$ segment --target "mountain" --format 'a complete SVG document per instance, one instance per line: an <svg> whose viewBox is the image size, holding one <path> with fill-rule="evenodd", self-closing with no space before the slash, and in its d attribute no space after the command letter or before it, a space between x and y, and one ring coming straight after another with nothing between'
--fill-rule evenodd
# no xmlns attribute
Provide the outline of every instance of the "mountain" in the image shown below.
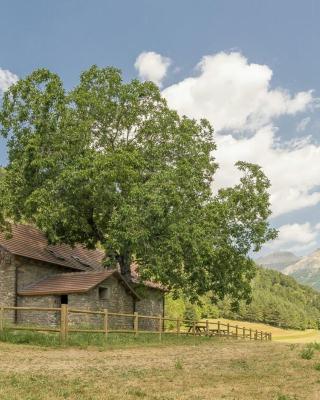
<svg viewBox="0 0 320 400"><path fill-rule="evenodd" d="M255 260L257 264L266 268L276 270L281 272L286 268L291 265L297 263L301 258L297 256L291 252L287 251L278 251L280 252L275 252L263 257L261 257Z"/></svg>
<svg viewBox="0 0 320 400"><path fill-rule="evenodd" d="M318 249L309 255L302 258L297 262L293 263L285 268L282 272L295 278L299 282L306 285L313 287L315 289L320 290L320 249Z"/></svg>

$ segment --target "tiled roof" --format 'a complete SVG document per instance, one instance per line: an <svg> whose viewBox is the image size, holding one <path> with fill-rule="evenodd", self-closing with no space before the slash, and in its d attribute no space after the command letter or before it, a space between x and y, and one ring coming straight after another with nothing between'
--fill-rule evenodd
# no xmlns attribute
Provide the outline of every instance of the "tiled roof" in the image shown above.
<svg viewBox="0 0 320 400"><path fill-rule="evenodd" d="M29 225L12 225L12 236L10 239L6 239L4 234L0 232L0 245L13 254L29 258L75 269L84 271L101 269L104 253L100 250L90 250L78 245L73 248L70 246L64 244L60 245L48 245L47 239L41 231Z"/></svg>
<svg viewBox="0 0 320 400"><path fill-rule="evenodd" d="M54 275L46 278L19 291L18 295L28 296L37 295L35 296L48 295L56 295L78 293L85 293L92 289L107 279L112 276L116 276L135 297L139 298L133 289L121 276L116 270L104 270L97 272L88 272L66 273Z"/></svg>
<svg viewBox="0 0 320 400"><path fill-rule="evenodd" d="M12 254L69 268L74 270L87 272L92 271L105 271L103 267L104 252L98 249L90 250L80 245L73 247L65 244L57 245L49 245L46 236L38 229L29 225L18 224L12 226L12 237L8 239L5 238L5 234L0 231L0 245ZM131 268L132 272L131 282L134 284L140 283L138 272L137 264L133 263ZM162 290L166 290L160 284L148 281L141 283L149 287Z"/></svg>

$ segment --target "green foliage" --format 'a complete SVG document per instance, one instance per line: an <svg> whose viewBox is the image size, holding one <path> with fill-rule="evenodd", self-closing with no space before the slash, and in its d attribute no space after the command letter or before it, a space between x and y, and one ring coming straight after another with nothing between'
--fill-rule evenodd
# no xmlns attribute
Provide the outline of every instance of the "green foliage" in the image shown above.
<svg viewBox="0 0 320 400"><path fill-rule="evenodd" d="M320 363L316 363L318 364L315 364L314 369L318 371L320 371Z"/></svg>
<svg viewBox="0 0 320 400"><path fill-rule="evenodd" d="M307 346L301 351L300 355L302 359L309 360L313 358L314 354L314 350L312 346Z"/></svg>
<svg viewBox="0 0 320 400"><path fill-rule="evenodd" d="M311 344L314 349L314 350L319 351L320 351L320 343L319 342L315 342Z"/></svg>
<svg viewBox="0 0 320 400"><path fill-rule="evenodd" d="M114 68L99 68L94 66L82 74L78 86L67 93L59 76L45 69L37 70L11 87L4 95L0 115L0 133L8 139L8 164L4 178L0 180L0 225L6 229L8 221L26 221L40 228L52 243L82 244L90 248L100 245L106 252L106 266L120 265L123 274L128 274L132 262L137 260L142 278L159 281L175 292L183 291L185 295L194 300L210 291L219 299L229 294L233 301L250 298L250 282L254 274L254 265L248 256L249 251L258 251L263 243L275 237L275 231L269 228L268 221L270 210L268 190L270 184L259 166L239 161L237 166L242 175L240 182L232 188L223 189L214 195L212 190L213 178L217 168L213 155L215 148L212 128L207 120L196 121L179 115L168 107L154 83L134 80L124 84L120 71Z"/></svg>
<svg viewBox="0 0 320 400"><path fill-rule="evenodd" d="M310 288L297 283L293 278L282 274L276 271L257 268L257 272L255 277L252 282L252 302L248 304L242 301L237 311L232 310L232 300L228 296L213 305L209 295L201 297L201 305L195 305L198 313L202 318L226 318L265 323L279 327L296 329L317 328L320 320L320 293ZM183 315L187 302L181 297L177 300L173 300L171 296L167 296L166 301L166 311L169 317L176 318Z"/></svg>
<svg viewBox="0 0 320 400"><path fill-rule="evenodd" d="M193 321L195 321L194 322L199 320L199 314L198 314L196 309L194 305L188 304L186 307L183 317L184 320Z"/></svg>

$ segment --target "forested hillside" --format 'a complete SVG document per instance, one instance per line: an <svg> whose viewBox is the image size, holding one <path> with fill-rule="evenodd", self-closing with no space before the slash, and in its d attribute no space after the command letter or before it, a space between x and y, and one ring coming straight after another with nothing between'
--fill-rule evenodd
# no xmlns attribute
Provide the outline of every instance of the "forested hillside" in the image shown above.
<svg viewBox="0 0 320 400"><path fill-rule="evenodd" d="M202 305L192 305L186 302L182 299L174 300L168 295L166 304L167 315L172 317L183 316L191 318L218 318L220 317L267 323L271 325L297 329L316 328L318 327L320 316L320 293L311 288L297 283L294 278L285 275L276 271L257 268L257 272L256 276L252 282L252 302L248 305L241 303L239 311L234 313L231 309L231 301L227 298L215 305L212 304L209 296L202 297Z"/></svg>

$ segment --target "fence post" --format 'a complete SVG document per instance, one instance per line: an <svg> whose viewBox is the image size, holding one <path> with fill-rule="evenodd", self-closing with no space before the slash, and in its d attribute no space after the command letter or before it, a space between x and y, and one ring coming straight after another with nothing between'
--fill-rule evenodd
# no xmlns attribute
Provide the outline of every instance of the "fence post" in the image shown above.
<svg viewBox="0 0 320 400"><path fill-rule="evenodd" d="M195 321L193 321L192 326L193 337L194 335L195 337Z"/></svg>
<svg viewBox="0 0 320 400"><path fill-rule="evenodd" d="M261 330L261 342L263 339L263 332Z"/></svg>
<svg viewBox="0 0 320 400"><path fill-rule="evenodd" d="M236 327L236 339L238 339L238 325L236 325L235 329Z"/></svg>
<svg viewBox="0 0 320 400"><path fill-rule="evenodd" d="M227 323L227 335L228 339L230 335L230 325L231 324Z"/></svg>
<svg viewBox="0 0 320 400"><path fill-rule="evenodd" d="M242 328L243 332L243 339L245 339L246 335L246 328L244 327Z"/></svg>
<svg viewBox="0 0 320 400"><path fill-rule="evenodd" d="M4 329L4 307L1 307L0 310L0 331L3 331Z"/></svg>
<svg viewBox="0 0 320 400"><path fill-rule="evenodd" d="M67 332L68 314L68 306L65 304L61 304L61 314L60 318L61 320L60 333L60 337L61 343L65 343L67 339Z"/></svg>
<svg viewBox="0 0 320 400"><path fill-rule="evenodd" d="M220 336L220 321L218 321L218 336Z"/></svg>
<svg viewBox="0 0 320 400"><path fill-rule="evenodd" d="M108 310L106 309L102 310L104 311L104 328L105 338L109 337L108 336Z"/></svg>
<svg viewBox="0 0 320 400"><path fill-rule="evenodd" d="M206 321L206 336L209 336L209 322L207 318Z"/></svg>
<svg viewBox="0 0 320 400"><path fill-rule="evenodd" d="M269 333L269 339L271 342L272 338L272 333Z"/></svg>
<svg viewBox="0 0 320 400"><path fill-rule="evenodd" d="M159 339L161 342L162 338L162 316L160 313L159 318Z"/></svg>
<svg viewBox="0 0 320 400"><path fill-rule="evenodd" d="M249 332L250 330L250 340L252 340L252 329L250 328Z"/></svg>
<svg viewBox="0 0 320 400"><path fill-rule="evenodd" d="M255 333L254 339L257 340L258 340L258 330L256 330Z"/></svg>
<svg viewBox="0 0 320 400"><path fill-rule="evenodd" d="M138 312L134 312L134 333L136 337L138 334Z"/></svg>
<svg viewBox="0 0 320 400"><path fill-rule="evenodd" d="M177 326L176 324L177 330L177 334L180 335L180 320L181 319L177 318Z"/></svg>

